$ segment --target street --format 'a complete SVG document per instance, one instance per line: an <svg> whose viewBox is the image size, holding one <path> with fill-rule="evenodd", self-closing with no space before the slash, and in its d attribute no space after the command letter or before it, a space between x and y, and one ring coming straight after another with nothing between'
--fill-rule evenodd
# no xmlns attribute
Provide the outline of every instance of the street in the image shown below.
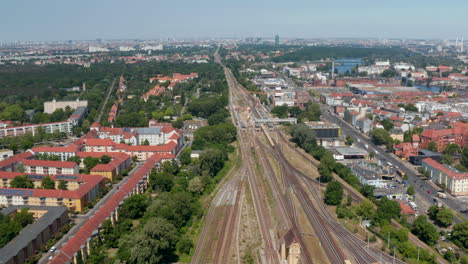
<svg viewBox="0 0 468 264"><path fill-rule="evenodd" d="M48 258L60 249L61 245L65 242L79 230L86 222L90 217L95 214L97 210L111 198L123 184L125 184L128 180L143 164L139 162L128 174L128 176L124 177L121 181L113 185L112 189L90 209L85 215L75 214L75 217L70 217L72 221L76 224L54 245L56 249L55 252L46 252L41 258L38 262L40 264L47 263Z"/></svg>
<svg viewBox="0 0 468 264"><path fill-rule="evenodd" d="M369 151L374 151L376 158L392 163L397 168L404 172L408 177L408 183L414 187L419 198L424 198L428 204L434 204L433 199L436 198L437 190L429 181L422 180L418 177L416 172L406 166L409 166L389 153L385 152L385 150L377 146L373 143L358 130L340 118L328 112L329 108L322 107L322 115L325 120L338 124L342 128L343 134L350 136L354 139L355 144L363 148L367 143ZM449 196L445 199L437 199L446 206L456 211L465 217L467 216L466 208L462 201L452 197L453 196ZM460 222L461 220L456 217L455 222Z"/></svg>

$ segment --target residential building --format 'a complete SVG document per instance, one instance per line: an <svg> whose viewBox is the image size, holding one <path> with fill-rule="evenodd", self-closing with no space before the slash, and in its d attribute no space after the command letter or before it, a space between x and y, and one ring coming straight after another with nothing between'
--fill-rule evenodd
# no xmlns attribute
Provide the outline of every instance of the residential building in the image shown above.
<svg viewBox="0 0 468 264"><path fill-rule="evenodd" d="M372 128L372 125L373 121L366 117L362 118L360 118L356 119L356 126L361 132L366 133L366 134L370 132Z"/></svg>
<svg viewBox="0 0 468 264"><path fill-rule="evenodd" d="M468 145L468 123L455 122L452 128L435 130L436 129L426 130L421 133L421 148L427 148L430 142L435 142L437 146L437 151L442 152L446 145L453 143L458 145L462 148Z"/></svg>
<svg viewBox="0 0 468 264"><path fill-rule="evenodd" d="M418 134L414 134L413 136L412 134L412 142L404 142L399 144L395 144L393 147L393 151L395 155L402 158L409 159L410 157L418 155L419 152L420 138ZM399 141L404 141L402 140L401 140Z"/></svg>
<svg viewBox="0 0 468 264"><path fill-rule="evenodd" d="M78 99L75 101L57 101L55 100L47 102L44 102L44 113L52 114L55 110L60 109L66 110L65 109L66 107L70 107L72 109L76 109L79 107L87 107L88 105L88 101L84 100L85 101L81 101Z"/></svg>
<svg viewBox="0 0 468 264"><path fill-rule="evenodd" d="M121 152L77 152L76 156L81 158L81 162L79 166L80 168L84 168L85 167L84 162L84 158L89 157L100 158L105 155L111 157L112 161L104 165L109 165L112 169L110 170L115 170L115 174L119 174L123 172L125 170L129 169L132 163L132 157L128 154ZM105 176L105 175L100 174L96 168L96 173L92 173L90 174L95 174ZM108 179L113 180L113 177Z"/></svg>
<svg viewBox="0 0 468 264"><path fill-rule="evenodd" d="M35 147L31 149L32 153L35 155L41 154L42 155L55 155L59 157L61 161L66 161L71 157L76 156L76 153L80 151L81 147L77 145L73 144L68 145L70 146L56 147Z"/></svg>
<svg viewBox="0 0 468 264"><path fill-rule="evenodd" d="M27 263L30 258L35 256L42 248L63 226L69 222L67 210L65 207L37 206L12 206L2 209L1 214L13 217L18 212L24 208L28 208L28 212L33 214L34 222L24 227L18 235L6 245L0 249L0 263L5 264L14 264Z"/></svg>
<svg viewBox="0 0 468 264"><path fill-rule="evenodd" d="M58 180L62 180L66 182L71 181L83 181L78 189L74 190L31 189L9 188L0 188L0 205L3 206L19 205L36 206L66 206L71 211L81 212L89 202L96 198L100 190L100 186L104 179L102 176L96 175L56 175L54 179Z"/></svg>
<svg viewBox="0 0 468 264"><path fill-rule="evenodd" d="M63 177L68 178L66 175L57 175L35 174L29 174L21 172L0 172L0 188L12 188L11 181L16 177L21 176L25 176L32 180L35 189L43 188L42 184L42 180L47 176L51 178L55 183L55 189L60 189L58 188L60 181ZM67 190L73 191L78 189L85 181L81 175L76 175L79 177L72 177L66 181Z"/></svg>
<svg viewBox="0 0 468 264"><path fill-rule="evenodd" d="M13 151L8 149L0 149L0 161L2 161L11 157L14 155Z"/></svg>
<svg viewBox="0 0 468 264"><path fill-rule="evenodd" d="M79 126L87 115L88 113L87 107L83 106L80 106L76 108L76 109L69 118L68 121L72 122L73 126Z"/></svg>
<svg viewBox="0 0 468 264"><path fill-rule="evenodd" d="M468 195L468 173L459 171L449 165L441 164L430 158L427 158L422 161L421 167L428 172L430 177L433 182L439 185L444 187L448 192L454 196L464 196Z"/></svg>
<svg viewBox="0 0 468 264"><path fill-rule="evenodd" d="M2 161L0 161L0 171L13 172L17 171L17 169L19 165L23 160L33 158L34 154L30 151L26 151L26 152L15 155Z"/></svg>
<svg viewBox="0 0 468 264"><path fill-rule="evenodd" d="M37 134L40 126L45 133L61 132L69 134L71 133L74 126L72 121L63 121L61 122L57 122L38 124L34 124L26 125L11 127L0 128L0 138L10 136L20 136L28 133L33 135L33 136Z"/></svg>
<svg viewBox="0 0 468 264"><path fill-rule="evenodd" d="M106 219L110 219L111 223L114 224L119 220L119 211L124 200L132 195L142 193L148 187L149 175L152 169L156 167L160 167L162 162L168 160L159 154L156 154L149 158L143 166L137 170L109 200L99 208L97 212L89 218L89 219L78 231L74 236L64 243L60 250L48 264L59 264L71 262L76 263L81 262L78 259L79 255L82 255L82 262L86 258L91 250L92 242L95 239L100 239L99 233L102 228L102 224ZM81 250L81 254L76 253Z"/></svg>
<svg viewBox="0 0 468 264"><path fill-rule="evenodd" d="M42 160L26 159L21 162L24 165L26 173L37 174L55 175L58 174L79 174L79 169L78 165L74 162L64 161L56 161Z"/></svg>

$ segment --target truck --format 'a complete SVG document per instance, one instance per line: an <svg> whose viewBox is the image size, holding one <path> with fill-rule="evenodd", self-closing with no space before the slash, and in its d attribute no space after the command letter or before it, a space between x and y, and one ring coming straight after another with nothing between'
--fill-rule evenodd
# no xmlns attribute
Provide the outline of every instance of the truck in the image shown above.
<svg viewBox="0 0 468 264"><path fill-rule="evenodd" d="M417 210L417 206L414 202L410 201L412 202L409 202L410 207L414 210Z"/></svg>
<svg viewBox="0 0 468 264"><path fill-rule="evenodd" d="M438 197L443 198L447 198L447 195L446 194L442 192L438 192L437 195Z"/></svg>

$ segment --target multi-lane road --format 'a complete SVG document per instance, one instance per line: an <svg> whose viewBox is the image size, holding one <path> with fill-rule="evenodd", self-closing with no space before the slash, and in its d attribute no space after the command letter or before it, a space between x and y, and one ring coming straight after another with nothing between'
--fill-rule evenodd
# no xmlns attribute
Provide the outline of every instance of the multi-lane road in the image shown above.
<svg viewBox="0 0 468 264"><path fill-rule="evenodd" d="M338 124L342 128L343 134L352 137L357 145L361 147L368 146L368 150L375 152L377 158L383 161L389 162L398 169L404 172L408 177L409 183L415 187L418 196L424 198L429 203L433 203L433 200L436 196L438 190L428 181L423 180L418 176L416 172L408 167L409 165L400 160L389 153L388 153L383 149L373 144L371 140L365 136L357 129L342 119L334 115L329 112L330 108L322 106L322 115L324 119L330 122ZM441 202L461 215L466 218L468 215L466 211L466 205L460 200L449 196L445 199L437 199Z"/></svg>

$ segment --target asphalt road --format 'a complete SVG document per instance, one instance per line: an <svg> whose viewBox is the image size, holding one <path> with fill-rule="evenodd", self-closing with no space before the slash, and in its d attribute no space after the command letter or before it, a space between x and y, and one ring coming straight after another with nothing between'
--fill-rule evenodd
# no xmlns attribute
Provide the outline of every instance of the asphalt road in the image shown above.
<svg viewBox="0 0 468 264"><path fill-rule="evenodd" d="M362 148L366 143L368 146L368 150L375 152L377 158L383 161L387 161L397 168L404 172L408 177L408 182L415 187L417 195L425 199L429 203L434 203L432 199L436 198L437 190L429 181L421 180L414 171L410 169L400 160L394 157L381 148L374 144L358 130L351 125L340 118L328 112L329 108L324 107L322 110L322 115L325 120L338 124L342 129L344 134L352 137L357 145L361 145ZM466 218L468 215L466 209L466 205L462 201L448 195L446 199L437 198L441 202L446 206L456 211ZM360 142L357 142L359 138Z"/></svg>
<svg viewBox="0 0 468 264"><path fill-rule="evenodd" d="M69 232L62 237L54 246L56 247L56 251L60 249L61 245L68 240L70 236L75 235L78 230L86 223L90 216L95 214L97 210L111 198L117 191L121 186L125 184L128 180L144 163L137 163L137 165L129 172L128 176L124 177L121 181L113 185L113 188L90 209L87 213L83 215L79 214L75 214L75 217L70 219L76 224L69 230ZM55 254L48 251L48 252L44 254L38 262L40 264L47 263L49 257Z"/></svg>

